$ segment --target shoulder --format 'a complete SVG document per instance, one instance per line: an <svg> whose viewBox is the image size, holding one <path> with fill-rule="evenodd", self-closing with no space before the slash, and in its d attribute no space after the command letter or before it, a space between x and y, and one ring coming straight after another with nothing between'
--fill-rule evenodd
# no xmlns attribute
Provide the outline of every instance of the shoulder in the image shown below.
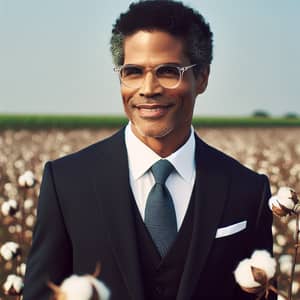
<svg viewBox="0 0 300 300"><path fill-rule="evenodd" d="M211 170L212 169L221 172L225 173L229 176L233 178L237 181L249 181L249 183L254 181L255 183L267 181L267 177L263 174L259 174L253 170L252 170L245 166L235 158L234 158L227 154L206 143L196 135L196 160L205 161ZM206 158L201 159L202 154Z"/></svg>
<svg viewBox="0 0 300 300"><path fill-rule="evenodd" d="M54 160L50 162L50 163L54 169L62 171L68 169L66 170L72 171L73 169L77 171L92 167L95 162L101 163L102 161L106 161L115 155L121 152L125 152L126 150L124 139L124 131L125 130L121 129L111 136L103 140L99 141L80 150L71 154L62 157Z"/></svg>

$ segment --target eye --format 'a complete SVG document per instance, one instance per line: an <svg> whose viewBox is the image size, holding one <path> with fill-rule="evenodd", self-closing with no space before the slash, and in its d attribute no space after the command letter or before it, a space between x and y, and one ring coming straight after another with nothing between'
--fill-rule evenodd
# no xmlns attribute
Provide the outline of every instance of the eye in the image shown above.
<svg viewBox="0 0 300 300"><path fill-rule="evenodd" d="M171 66L165 65L167 66L161 66L157 69L156 73L157 77L178 77L180 75L178 70L175 66Z"/></svg>
<svg viewBox="0 0 300 300"><path fill-rule="evenodd" d="M143 72L142 68L141 68L137 66L125 66L121 71L121 75L122 77L135 76L139 76L143 74Z"/></svg>

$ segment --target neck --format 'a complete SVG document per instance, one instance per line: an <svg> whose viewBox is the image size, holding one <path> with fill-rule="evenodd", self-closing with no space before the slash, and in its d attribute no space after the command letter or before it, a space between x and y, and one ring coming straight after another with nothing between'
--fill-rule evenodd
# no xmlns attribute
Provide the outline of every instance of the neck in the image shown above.
<svg viewBox="0 0 300 300"><path fill-rule="evenodd" d="M178 134L175 136L171 133L163 137L142 136L137 132L135 128L132 128L133 133L146 145L162 158L168 157L170 155L178 150L189 138L190 134L190 130L184 134L181 134L179 137Z"/></svg>

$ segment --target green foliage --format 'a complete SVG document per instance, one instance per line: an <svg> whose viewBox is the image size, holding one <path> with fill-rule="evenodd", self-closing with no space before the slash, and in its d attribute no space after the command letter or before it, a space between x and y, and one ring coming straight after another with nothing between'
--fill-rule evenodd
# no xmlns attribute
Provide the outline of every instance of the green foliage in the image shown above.
<svg viewBox="0 0 300 300"><path fill-rule="evenodd" d="M127 119L123 116L90 116L68 115L0 115L0 130L7 129L42 129L59 128L63 129L86 128L119 128L128 123ZM284 117L280 118L268 117L208 117L199 117L195 116L193 120L193 125L196 127L287 127L300 126L300 117Z"/></svg>
<svg viewBox="0 0 300 300"><path fill-rule="evenodd" d="M300 118L300 117L297 113L293 112L289 112L285 114L284 117L287 118Z"/></svg>
<svg viewBox="0 0 300 300"><path fill-rule="evenodd" d="M294 118L276 117L278 118L272 117L215 117L195 117L192 124L196 127L300 127L300 118Z"/></svg>
<svg viewBox="0 0 300 300"><path fill-rule="evenodd" d="M253 112L253 117L257 117L262 118L262 117L266 118L270 117L269 113L263 110L257 110Z"/></svg>
<svg viewBox="0 0 300 300"><path fill-rule="evenodd" d="M128 120L124 117L118 116L93 116L71 115L0 115L0 129L18 129L22 128L33 129L39 129L60 128L64 129L83 128L115 128L120 127L126 124Z"/></svg>

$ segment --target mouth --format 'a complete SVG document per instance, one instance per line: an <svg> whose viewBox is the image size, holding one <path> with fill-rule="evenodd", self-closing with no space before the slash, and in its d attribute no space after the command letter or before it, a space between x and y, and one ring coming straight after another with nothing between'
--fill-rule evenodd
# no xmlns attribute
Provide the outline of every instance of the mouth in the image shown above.
<svg viewBox="0 0 300 300"><path fill-rule="evenodd" d="M160 118L166 115L173 106L173 104L139 104L134 106L138 111L141 118Z"/></svg>

